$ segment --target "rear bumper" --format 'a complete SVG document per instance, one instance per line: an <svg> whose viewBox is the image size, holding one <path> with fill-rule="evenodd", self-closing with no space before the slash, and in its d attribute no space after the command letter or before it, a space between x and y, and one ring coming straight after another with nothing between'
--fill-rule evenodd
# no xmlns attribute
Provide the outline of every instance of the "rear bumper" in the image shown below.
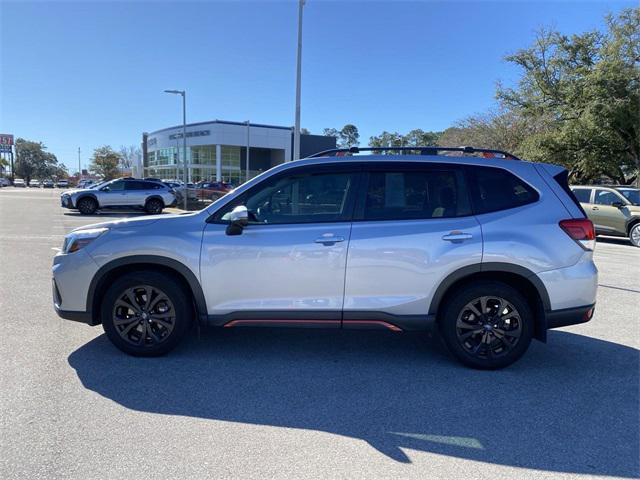
<svg viewBox="0 0 640 480"><path fill-rule="evenodd" d="M592 319L595 311L595 302L594 304L583 306L551 311L546 312L546 317L547 329L559 328L561 327L585 323Z"/></svg>

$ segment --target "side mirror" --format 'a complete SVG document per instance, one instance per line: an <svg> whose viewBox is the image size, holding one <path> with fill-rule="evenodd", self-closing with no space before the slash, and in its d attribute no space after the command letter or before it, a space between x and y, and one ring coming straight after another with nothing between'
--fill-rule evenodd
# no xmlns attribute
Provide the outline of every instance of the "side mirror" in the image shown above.
<svg viewBox="0 0 640 480"><path fill-rule="evenodd" d="M238 235L242 234L243 229L248 223L248 211L246 207L242 205L239 205L232 210L228 215L227 220L230 222L226 229L226 235Z"/></svg>
<svg viewBox="0 0 640 480"><path fill-rule="evenodd" d="M110 191L110 187L108 186L106 186L102 188L101 191L108 192Z"/></svg>
<svg viewBox="0 0 640 480"><path fill-rule="evenodd" d="M624 203L620 201L615 201L617 202L613 202L612 205L613 206L619 209L621 209L625 207L625 205Z"/></svg>

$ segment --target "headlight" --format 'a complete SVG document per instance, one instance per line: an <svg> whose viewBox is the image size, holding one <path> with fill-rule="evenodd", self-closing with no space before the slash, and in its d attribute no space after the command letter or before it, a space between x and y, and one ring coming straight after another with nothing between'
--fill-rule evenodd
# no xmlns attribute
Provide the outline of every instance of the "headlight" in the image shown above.
<svg viewBox="0 0 640 480"><path fill-rule="evenodd" d="M62 252L66 254L75 252L87 246L88 245L100 236L108 231L108 228L93 228L95 229L78 230L80 231L73 232L66 236L62 249Z"/></svg>

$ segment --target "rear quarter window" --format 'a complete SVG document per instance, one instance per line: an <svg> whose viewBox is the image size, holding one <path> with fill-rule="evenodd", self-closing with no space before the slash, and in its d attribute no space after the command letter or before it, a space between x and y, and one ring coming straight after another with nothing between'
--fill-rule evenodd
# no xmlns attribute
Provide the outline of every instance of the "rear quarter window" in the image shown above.
<svg viewBox="0 0 640 480"><path fill-rule="evenodd" d="M500 168L478 166L469 168L470 188L475 213L479 214L492 212L514 208L536 202L539 198L538 194L531 186L508 171Z"/></svg>

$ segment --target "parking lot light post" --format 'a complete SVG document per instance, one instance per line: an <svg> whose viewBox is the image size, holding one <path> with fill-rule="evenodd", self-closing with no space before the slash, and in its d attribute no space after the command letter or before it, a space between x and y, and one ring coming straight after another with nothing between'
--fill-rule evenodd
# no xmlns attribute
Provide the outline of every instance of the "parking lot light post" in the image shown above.
<svg viewBox="0 0 640 480"><path fill-rule="evenodd" d="M188 173L187 160L186 137L186 90L165 90L165 93L177 94L182 96L183 116L183 170L184 192L184 209L187 210L188 208L187 204L188 200Z"/></svg>

